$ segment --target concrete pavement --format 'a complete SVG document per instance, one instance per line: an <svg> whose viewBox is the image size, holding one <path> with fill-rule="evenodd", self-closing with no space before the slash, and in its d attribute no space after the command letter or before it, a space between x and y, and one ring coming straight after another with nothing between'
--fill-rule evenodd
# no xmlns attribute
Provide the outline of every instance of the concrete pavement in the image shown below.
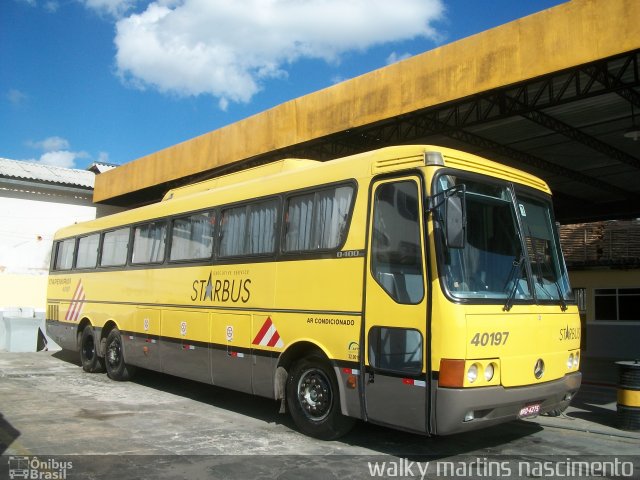
<svg viewBox="0 0 640 480"><path fill-rule="evenodd" d="M615 387L586 384L564 415L513 422L477 432L449 437L427 438L360 422L351 433L338 441L322 442L297 433L288 415L279 415L277 402L144 370L130 383L113 382L105 374L89 374L81 371L75 354L40 352L36 353L0 353L0 476L9 469L9 458L16 466L19 459L48 459L59 463L47 466L51 470L64 461L76 462L65 478L203 478L333 478L370 478L370 462L386 462L385 477L412 478L420 474L402 461L430 462L482 462L491 471L491 462L512 461L536 462L541 460L572 462L576 459L601 459L614 458L633 466L633 475L640 479L640 432L626 432L615 428Z"/></svg>

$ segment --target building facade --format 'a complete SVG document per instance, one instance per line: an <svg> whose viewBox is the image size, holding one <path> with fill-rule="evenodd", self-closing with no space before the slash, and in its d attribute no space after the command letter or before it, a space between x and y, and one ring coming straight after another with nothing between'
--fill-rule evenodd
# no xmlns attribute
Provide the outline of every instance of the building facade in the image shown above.
<svg viewBox="0 0 640 480"><path fill-rule="evenodd" d="M573 289L579 304L583 325L583 344L584 354L589 357L619 359L627 360L640 358L640 219L625 221L611 221L561 226L561 240Z"/></svg>
<svg viewBox="0 0 640 480"><path fill-rule="evenodd" d="M0 310L16 309L45 310L46 289L53 235L57 229L75 222L90 220L114 210L110 207L96 206L92 200L94 180L97 166L92 166L94 171L70 169L0 158Z"/></svg>

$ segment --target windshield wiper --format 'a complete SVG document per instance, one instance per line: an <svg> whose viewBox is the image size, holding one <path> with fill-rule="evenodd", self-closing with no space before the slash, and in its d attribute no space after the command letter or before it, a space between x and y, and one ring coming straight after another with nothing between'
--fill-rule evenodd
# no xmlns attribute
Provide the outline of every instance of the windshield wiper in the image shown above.
<svg viewBox="0 0 640 480"><path fill-rule="evenodd" d="M536 245L536 238L532 235L530 226L527 224L527 229L531 243L531 245L535 262L536 270L535 274L537 282L540 286L542 290L549 298L553 298L551 294L547 291L544 285L544 275L543 275L541 262L545 259L538 253Z"/></svg>
<svg viewBox="0 0 640 480"><path fill-rule="evenodd" d="M548 266L553 278L553 282L556 288L560 302L561 311L566 311L568 308L558 281L553 273L553 270L545 259L543 254L538 254L535 242L535 238L532 236L530 226L527 226L532 247L536 265L536 279L541 288L549 298L553 299L552 295L549 293L544 285L544 279L541 262Z"/></svg>
<svg viewBox="0 0 640 480"><path fill-rule="evenodd" d="M566 311L568 307L560 286L558 281L554 279L554 283L556 287L560 301L561 307L561 311Z"/></svg>
<svg viewBox="0 0 640 480"><path fill-rule="evenodd" d="M506 283L504 289L506 289L513 280L513 287L507 298L505 305L503 307L503 311L508 312L512 308L515 297L520 279L519 275L516 279L516 274L521 273L525 258L522 252L519 257L513 261L512 268L510 272Z"/></svg>

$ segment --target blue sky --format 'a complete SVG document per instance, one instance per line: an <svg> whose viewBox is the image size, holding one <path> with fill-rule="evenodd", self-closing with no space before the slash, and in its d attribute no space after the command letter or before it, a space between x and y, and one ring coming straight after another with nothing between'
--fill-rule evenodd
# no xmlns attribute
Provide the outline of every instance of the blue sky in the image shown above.
<svg viewBox="0 0 640 480"><path fill-rule="evenodd" d="M559 4L561 0L157 0L153 2L137 0L0 0L0 157L83 169L96 160L121 164L213 130L290 100L436 47Z"/></svg>

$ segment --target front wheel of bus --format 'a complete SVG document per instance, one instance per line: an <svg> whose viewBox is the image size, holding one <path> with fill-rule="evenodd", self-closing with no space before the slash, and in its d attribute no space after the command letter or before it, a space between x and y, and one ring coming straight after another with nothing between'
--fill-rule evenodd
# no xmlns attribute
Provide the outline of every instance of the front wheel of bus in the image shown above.
<svg viewBox="0 0 640 480"><path fill-rule="evenodd" d="M108 376L112 379L118 381L125 381L129 380L134 372L134 367L130 366L125 363L121 332L116 328L115 328L109 332L106 343L105 360L105 364Z"/></svg>
<svg viewBox="0 0 640 480"><path fill-rule="evenodd" d="M82 331L80 339L80 358L83 370L89 373L97 373L104 372L104 364L102 359L98 355L97 351L94 331L92 327L88 325Z"/></svg>
<svg viewBox="0 0 640 480"><path fill-rule="evenodd" d="M308 357L300 360L294 364L288 377L286 394L288 406L294 421L302 433L318 439L327 440L337 439L345 434L353 427L355 420L351 418L343 416L340 410L339 392L335 376L328 362L318 357Z"/></svg>

